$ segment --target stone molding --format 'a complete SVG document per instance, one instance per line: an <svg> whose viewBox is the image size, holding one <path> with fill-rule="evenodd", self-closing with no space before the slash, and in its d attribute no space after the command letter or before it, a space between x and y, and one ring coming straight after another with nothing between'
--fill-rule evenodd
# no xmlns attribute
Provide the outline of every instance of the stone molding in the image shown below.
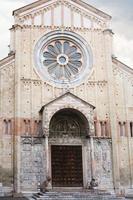
<svg viewBox="0 0 133 200"><path fill-rule="evenodd" d="M65 27L59 26L54 26L50 25L52 26L37 25L28 25L25 24L21 25L21 28L24 29L37 29L41 30L40 29L48 30L52 31L50 30L58 30L56 29L61 30L65 31L63 30L70 31L77 31L92 32L97 32L101 33L101 28L96 28L92 27L94 28L80 27L73 27L75 26L71 27L67 27L63 26Z"/></svg>

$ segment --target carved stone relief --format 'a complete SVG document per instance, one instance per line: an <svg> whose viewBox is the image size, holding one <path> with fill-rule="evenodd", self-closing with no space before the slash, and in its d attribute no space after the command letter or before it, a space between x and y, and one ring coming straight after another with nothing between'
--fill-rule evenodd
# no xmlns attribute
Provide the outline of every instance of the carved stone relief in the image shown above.
<svg viewBox="0 0 133 200"><path fill-rule="evenodd" d="M21 186L23 190L37 188L37 183L41 183L45 180L46 172L45 146L42 139L38 141L42 141L36 143L36 139L26 138L22 138L21 147ZM98 185L99 189L105 189L109 190L113 189L112 170L111 146L111 140L107 139L100 139L98 140L94 139L94 148L95 170L95 177L98 182ZM91 152L90 141L85 139L83 140L79 138L76 138L65 137L61 138L50 138L49 141L49 146L52 145L81 145L84 147L86 147L83 156L84 156L83 161L87 163L87 168L85 172L86 179L87 179L89 183L91 180L91 158L90 156ZM30 182L34 183L31 186Z"/></svg>
<svg viewBox="0 0 133 200"><path fill-rule="evenodd" d="M43 143L43 139L38 138L24 137L21 140L21 171L20 175L21 183L21 188L23 191L30 190L36 190L39 183L42 183L45 179L45 170L46 172L45 165L45 146Z"/></svg>
<svg viewBox="0 0 133 200"><path fill-rule="evenodd" d="M112 168L112 153L111 140L109 139L101 139L97 140L94 140L94 149L95 167L95 176L98 181L99 186L103 189L109 189L113 188Z"/></svg>

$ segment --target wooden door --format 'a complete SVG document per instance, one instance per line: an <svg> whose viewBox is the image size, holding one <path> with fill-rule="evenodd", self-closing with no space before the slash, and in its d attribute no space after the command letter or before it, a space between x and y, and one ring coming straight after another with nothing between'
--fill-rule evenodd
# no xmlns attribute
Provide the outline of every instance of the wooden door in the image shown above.
<svg viewBox="0 0 133 200"><path fill-rule="evenodd" d="M53 187L82 187L83 185L83 178L82 159L82 146L52 146L51 149L52 167L52 183Z"/></svg>

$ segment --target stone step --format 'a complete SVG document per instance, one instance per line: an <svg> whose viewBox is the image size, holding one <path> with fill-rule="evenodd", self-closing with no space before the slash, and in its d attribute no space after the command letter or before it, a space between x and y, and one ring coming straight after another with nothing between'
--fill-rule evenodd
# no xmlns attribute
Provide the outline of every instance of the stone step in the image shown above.
<svg viewBox="0 0 133 200"><path fill-rule="evenodd" d="M110 200L119 200L117 199L121 200L119 199L121 198L116 198L112 197L114 198L108 197L98 197L100 196L94 197L64 197L62 196L54 198L50 197L46 197L44 196L43 198L39 198L43 200L44 199L46 199L44 198L55 200L53 199L58 199L69 200L67 199L71 200L69 199L73 200L77 200L77 199L81 200L81 199L85 200L89 200L93 199L94 200L94 199L99 200L107 200L105 199ZM121 199L122 200L122 197Z"/></svg>
<svg viewBox="0 0 133 200"><path fill-rule="evenodd" d="M125 198L117 197L116 198L113 194L112 196L110 195L104 194L106 195L101 194L100 196L100 194L96 194L87 192L48 192L46 193L34 194L32 198L28 199L31 200L125 200Z"/></svg>

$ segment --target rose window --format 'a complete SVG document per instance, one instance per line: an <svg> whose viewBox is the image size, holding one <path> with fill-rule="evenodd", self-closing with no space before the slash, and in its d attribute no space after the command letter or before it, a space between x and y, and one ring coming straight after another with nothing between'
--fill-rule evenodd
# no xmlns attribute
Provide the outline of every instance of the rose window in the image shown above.
<svg viewBox="0 0 133 200"><path fill-rule="evenodd" d="M43 54L44 59L43 63L46 68L48 72L53 78L58 79L65 80L73 78L80 72L82 65L82 58L81 51L71 42L66 41L62 40L58 40L54 42L53 42L46 47L46 49Z"/></svg>
<svg viewBox="0 0 133 200"><path fill-rule="evenodd" d="M41 38L40 39L37 43L35 47L34 54L35 65L35 69L39 76L45 81L47 81L51 84L56 84L56 86L63 87L66 83L66 87L69 84L79 84L81 80L85 81L84 80L90 72L90 71L92 67L92 57L91 50L86 40L77 34L73 32L65 31L53 31L49 33L48 33Z"/></svg>

